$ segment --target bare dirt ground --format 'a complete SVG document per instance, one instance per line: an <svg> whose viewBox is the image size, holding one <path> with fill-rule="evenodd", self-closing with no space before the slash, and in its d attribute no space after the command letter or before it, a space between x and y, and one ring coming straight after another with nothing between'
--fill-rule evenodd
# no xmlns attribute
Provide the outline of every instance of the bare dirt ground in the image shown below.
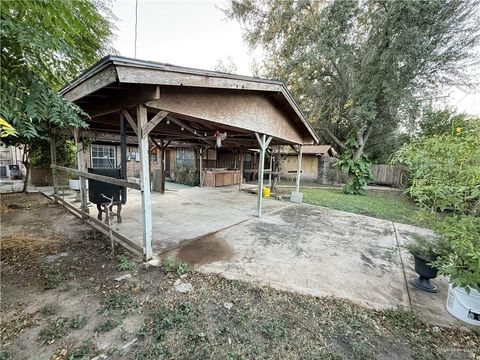
<svg viewBox="0 0 480 360"><path fill-rule="evenodd" d="M408 312L397 310L375 311L336 298L314 298L187 271L183 263L168 258L162 267L149 267L116 249L116 256L110 255L109 240L41 194L10 194L1 197L1 344L0 359L191 359L325 359L430 359L434 358L471 359L480 357L480 334L428 325ZM193 286L189 292L183 293L174 290L176 285ZM132 277L119 281L114 279L127 273Z"/></svg>

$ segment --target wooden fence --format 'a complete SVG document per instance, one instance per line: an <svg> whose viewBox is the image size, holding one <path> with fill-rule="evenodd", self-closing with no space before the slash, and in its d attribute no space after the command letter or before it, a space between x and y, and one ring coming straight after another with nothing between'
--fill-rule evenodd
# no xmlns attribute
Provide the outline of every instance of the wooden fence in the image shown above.
<svg viewBox="0 0 480 360"><path fill-rule="evenodd" d="M372 173L374 180L374 184L379 185L383 185L390 186L396 188L404 188L407 184L407 179L406 175L407 169L403 166L399 165L395 165L374 164L372 167ZM348 174L345 173L338 169L336 171L336 183L344 183L348 181Z"/></svg>

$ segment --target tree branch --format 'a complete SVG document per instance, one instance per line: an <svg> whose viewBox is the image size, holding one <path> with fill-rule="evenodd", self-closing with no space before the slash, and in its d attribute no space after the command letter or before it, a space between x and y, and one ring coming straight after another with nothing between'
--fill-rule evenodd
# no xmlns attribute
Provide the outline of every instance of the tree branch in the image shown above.
<svg viewBox="0 0 480 360"><path fill-rule="evenodd" d="M341 148L346 150L347 148L346 144L338 139L332 131L326 127L323 127L323 128L327 133Z"/></svg>

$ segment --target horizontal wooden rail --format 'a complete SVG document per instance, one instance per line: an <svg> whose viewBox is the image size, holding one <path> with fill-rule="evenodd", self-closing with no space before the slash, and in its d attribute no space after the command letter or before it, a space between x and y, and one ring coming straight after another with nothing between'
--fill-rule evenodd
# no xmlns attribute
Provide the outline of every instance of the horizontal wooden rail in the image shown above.
<svg viewBox="0 0 480 360"><path fill-rule="evenodd" d="M259 172L258 169L244 169L243 172L248 173L255 173L255 174ZM279 174L281 173L277 171L271 171L267 169L265 169L264 172L264 174ZM295 170L294 172L296 172Z"/></svg>
<svg viewBox="0 0 480 360"><path fill-rule="evenodd" d="M131 188L138 190L141 190L141 186L139 183L133 182L127 180L110 177L81 171L76 169L61 166L57 165L51 164L51 168L55 170L66 172L71 174L94 180L96 180L120 186Z"/></svg>
<svg viewBox="0 0 480 360"><path fill-rule="evenodd" d="M75 215L81 218L89 223L104 234L104 235L109 236L109 227L104 223L83 212L78 208L66 201L61 197L57 195L53 194L52 197L57 201L61 203L64 207ZM144 251L143 247L135 243L112 229L112 234L115 241L126 248L130 251L139 256L142 257L144 256Z"/></svg>

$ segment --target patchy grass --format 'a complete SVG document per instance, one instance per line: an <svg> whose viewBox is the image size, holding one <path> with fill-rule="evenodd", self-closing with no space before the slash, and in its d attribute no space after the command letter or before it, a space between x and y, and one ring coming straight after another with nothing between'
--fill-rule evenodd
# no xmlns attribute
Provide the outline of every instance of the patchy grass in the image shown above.
<svg viewBox="0 0 480 360"><path fill-rule="evenodd" d="M394 191L379 191L369 190L365 196L343 194L341 190L316 188L302 188L304 202L309 204L327 207L330 208L374 217L397 222L420 226L428 226L428 223L422 220L418 215L419 209L412 200L402 193Z"/></svg>
<svg viewBox="0 0 480 360"><path fill-rule="evenodd" d="M66 325L69 319L63 318L59 318L53 321L52 321L45 327L39 332L38 341L44 344L52 344L55 340L62 339L66 334Z"/></svg>
<svg viewBox="0 0 480 360"><path fill-rule="evenodd" d="M168 273L173 272L175 269L175 260L172 256L168 256L164 261L164 264L163 262L165 272Z"/></svg>
<svg viewBox="0 0 480 360"><path fill-rule="evenodd" d="M105 300L103 307L103 311L104 315L114 312L120 313L120 315L124 315L132 311L137 308L138 308L138 304L134 298L130 294L126 293L111 293Z"/></svg>
<svg viewBox="0 0 480 360"><path fill-rule="evenodd" d="M58 287L61 283L63 279L63 278L62 274L60 270L54 267L50 266L46 266L42 268L42 276L44 285L44 289L54 289Z"/></svg>
<svg viewBox="0 0 480 360"><path fill-rule="evenodd" d="M68 324L69 328L77 330L78 329L82 329L87 323L87 318L84 316L77 314L68 320Z"/></svg>
<svg viewBox="0 0 480 360"><path fill-rule="evenodd" d="M190 273L189 278L195 289L187 295L171 291L165 292L161 298L156 298L148 305L147 318L139 333L140 341L135 347L135 359L177 358L181 359L200 358L231 359L264 358L283 359L314 358L337 359L414 358L418 359L447 358L473 358L480 347L480 339L478 334L445 329L424 323L410 313L402 310L374 311L347 301L331 298L316 298L288 293L267 288L258 288L241 282L225 280L218 277ZM226 301L234 304L230 311L223 306Z"/></svg>
<svg viewBox="0 0 480 360"><path fill-rule="evenodd" d="M60 307L59 305L55 303L45 305L41 310L40 308L40 313L45 316L52 316L57 314Z"/></svg>
<svg viewBox="0 0 480 360"><path fill-rule="evenodd" d="M117 265L116 265L118 270L121 271L131 270L135 269L136 265L135 264L130 258L125 255L118 255L117 258Z"/></svg>
<svg viewBox="0 0 480 360"><path fill-rule="evenodd" d="M68 359L71 360L79 360L90 359L94 357L99 354L99 352L94 343L90 340L86 340L82 342L82 344L73 349L68 355Z"/></svg>
<svg viewBox="0 0 480 360"><path fill-rule="evenodd" d="M105 333L110 331L117 327L121 322L118 320L110 319L108 319L100 323L94 328L94 332L99 333Z"/></svg>

